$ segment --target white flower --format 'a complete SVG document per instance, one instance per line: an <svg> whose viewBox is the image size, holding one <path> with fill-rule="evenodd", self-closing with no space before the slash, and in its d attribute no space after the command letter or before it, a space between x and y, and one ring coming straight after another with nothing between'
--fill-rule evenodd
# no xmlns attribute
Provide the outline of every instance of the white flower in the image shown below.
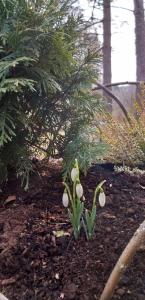
<svg viewBox="0 0 145 300"><path fill-rule="evenodd" d="M104 191L103 193L102 191L99 195L99 203L101 207L104 207L105 206L106 198Z"/></svg>
<svg viewBox="0 0 145 300"><path fill-rule="evenodd" d="M82 183L78 183L76 186L76 193L79 199L80 198L83 196L83 188L81 184Z"/></svg>
<svg viewBox="0 0 145 300"><path fill-rule="evenodd" d="M63 193L62 202L64 207L68 207L69 204L69 200L67 192L66 191Z"/></svg>
<svg viewBox="0 0 145 300"><path fill-rule="evenodd" d="M77 176L78 176L78 172L77 168L73 168L71 171L71 178L73 182L74 182Z"/></svg>

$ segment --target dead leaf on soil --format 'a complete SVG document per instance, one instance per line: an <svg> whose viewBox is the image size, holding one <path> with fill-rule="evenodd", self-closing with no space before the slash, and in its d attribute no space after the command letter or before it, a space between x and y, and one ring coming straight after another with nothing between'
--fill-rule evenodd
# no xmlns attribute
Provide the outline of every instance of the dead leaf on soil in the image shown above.
<svg viewBox="0 0 145 300"><path fill-rule="evenodd" d="M6 279L0 280L0 285L4 286L12 284L16 282L16 278L15 277L11 277Z"/></svg>
<svg viewBox="0 0 145 300"><path fill-rule="evenodd" d="M66 299L73 300L71 299L75 299L76 294L77 290L77 286L73 283L69 282L71 283L67 283L64 287L63 290L64 296L65 294Z"/></svg>
<svg viewBox="0 0 145 300"><path fill-rule="evenodd" d="M7 204L11 202L16 201L16 195L12 195L8 196L9 197L5 200L5 204Z"/></svg>
<svg viewBox="0 0 145 300"><path fill-rule="evenodd" d="M66 236L70 236L70 234L69 233L62 230L58 230L60 231L53 231L54 236L58 238L61 237Z"/></svg>
<svg viewBox="0 0 145 300"><path fill-rule="evenodd" d="M116 219L116 217L115 216L105 212L104 212L100 215L102 215L102 217L109 219Z"/></svg>

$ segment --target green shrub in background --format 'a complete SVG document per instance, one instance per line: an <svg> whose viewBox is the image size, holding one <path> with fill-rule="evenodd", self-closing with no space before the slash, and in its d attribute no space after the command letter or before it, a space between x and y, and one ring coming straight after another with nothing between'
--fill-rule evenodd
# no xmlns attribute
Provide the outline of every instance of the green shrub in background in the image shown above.
<svg viewBox="0 0 145 300"><path fill-rule="evenodd" d="M32 0L0 0L0 114L0 181L7 177L7 169L9 165L16 168L18 175L22 176L24 184L28 187L28 175L32 168L30 159L37 149L46 153L47 156L54 156L65 157L65 162L68 163L69 151L72 151L70 144L77 145L81 163L81 156L79 151L79 138L86 130L87 126L91 124L98 106L98 99L91 93L91 84L98 75L100 59L99 55L94 52L84 50L86 55L82 55L83 59L79 59L79 43L85 23L81 13L73 5L75 1L71 0L49 0L51 1L41 0L34 1ZM89 147L82 149L82 160L84 161L86 149L90 153Z"/></svg>
<svg viewBox="0 0 145 300"><path fill-rule="evenodd" d="M94 128L87 125L83 127L83 131L82 129L78 131L77 136L74 135L74 138L67 145L65 149L64 156L64 176L68 175L73 165L75 158L77 157L80 168L84 173L85 174L92 163L96 163L98 161L100 162L102 159L107 150L108 149L106 144L105 143L101 141L97 141L97 137L96 128L95 126L95 135L94 132Z"/></svg>

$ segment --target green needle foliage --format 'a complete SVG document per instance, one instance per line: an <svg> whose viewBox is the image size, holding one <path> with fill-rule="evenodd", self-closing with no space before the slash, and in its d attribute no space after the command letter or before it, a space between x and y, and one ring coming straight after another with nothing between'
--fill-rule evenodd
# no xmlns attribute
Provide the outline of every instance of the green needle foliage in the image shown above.
<svg viewBox="0 0 145 300"><path fill-rule="evenodd" d="M28 187L28 175L32 168L31 163L31 157L37 149L42 150L49 156L54 156L65 157L66 165L68 162L70 145L77 141L77 148L79 148L79 143L78 136L91 124L98 106L98 100L91 92L91 84L98 75L100 59L97 53L85 50L85 55L79 56L80 51L79 44L85 24L82 15L76 8L75 1L71 0L0 0L0 174L0 180L7 176L7 170L9 166L14 166L17 170L18 175L24 176L23 181Z"/></svg>

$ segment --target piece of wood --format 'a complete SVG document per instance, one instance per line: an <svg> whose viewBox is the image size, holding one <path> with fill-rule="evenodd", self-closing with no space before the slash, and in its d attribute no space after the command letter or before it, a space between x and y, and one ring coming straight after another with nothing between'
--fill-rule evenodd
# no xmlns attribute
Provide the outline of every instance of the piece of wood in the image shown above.
<svg viewBox="0 0 145 300"><path fill-rule="evenodd" d="M1 292L0 294L0 300L8 300L8 298L6 298Z"/></svg>
<svg viewBox="0 0 145 300"><path fill-rule="evenodd" d="M136 231L126 247L123 252L116 264L109 278L101 295L99 300L110 300L118 283L126 269L130 263L133 257L141 246L145 240L145 220Z"/></svg>

